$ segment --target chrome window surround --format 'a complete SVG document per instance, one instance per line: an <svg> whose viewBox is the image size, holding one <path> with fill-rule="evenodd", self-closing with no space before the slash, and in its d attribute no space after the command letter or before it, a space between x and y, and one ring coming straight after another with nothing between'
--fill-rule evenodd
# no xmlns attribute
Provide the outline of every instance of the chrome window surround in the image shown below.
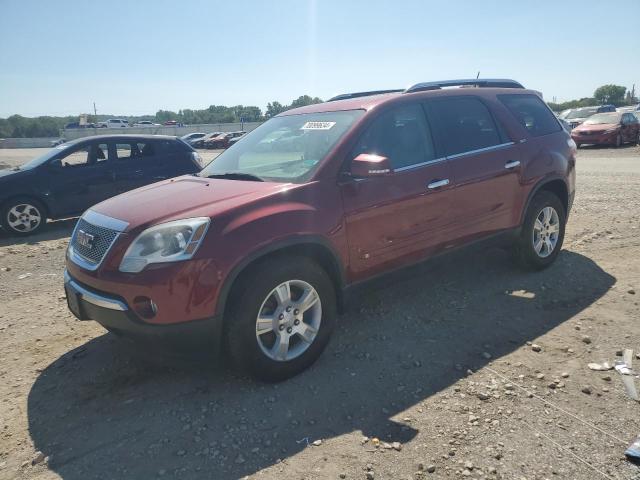
<svg viewBox="0 0 640 480"><path fill-rule="evenodd" d="M119 300L112 298L90 291L83 287L73 280L71 278L66 269L64 270L64 283L80 295L83 300L94 305L111 310L122 311L127 311L128 307L125 303Z"/></svg>
<svg viewBox="0 0 640 480"><path fill-rule="evenodd" d="M428 165L442 162L446 160L452 160L466 156L475 154L480 153L488 152L508 147L509 146L514 145L514 142L507 142L500 144L474 150L463 152L445 157L441 157L431 160L399 168L394 170L394 172L401 172L418 168Z"/></svg>
<svg viewBox="0 0 640 480"><path fill-rule="evenodd" d="M79 222L76 225L72 233L67 252L71 261L83 268L90 271L96 271L107 256L110 250L123 231L129 226L129 223L112 217L107 216L91 210L88 210L80 217L87 222L99 227L107 228L119 232L114 238L105 251L101 261L95 264L86 260L83 256L75 251L72 244Z"/></svg>

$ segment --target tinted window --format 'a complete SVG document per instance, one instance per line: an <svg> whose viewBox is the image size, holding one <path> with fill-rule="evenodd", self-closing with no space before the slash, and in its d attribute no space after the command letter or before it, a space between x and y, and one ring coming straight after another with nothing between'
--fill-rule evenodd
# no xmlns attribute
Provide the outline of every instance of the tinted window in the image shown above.
<svg viewBox="0 0 640 480"><path fill-rule="evenodd" d="M540 98L534 95L498 95L499 99L516 118L522 126L526 128L533 136L541 136L560 131L561 127L553 114Z"/></svg>
<svg viewBox="0 0 640 480"><path fill-rule="evenodd" d="M434 118L434 123L437 123L439 135L442 140L446 155L453 155L498 145L503 143L495 123L487 107L477 98L469 97L459 97L436 100L429 104Z"/></svg>
<svg viewBox="0 0 640 480"><path fill-rule="evenodd" d="M405 167L435 159L435 154L429 129L421 105L410 105L395 108L382 114L371 124L358 142L354 156L363 153L375 154L387 157L391 162L394 169Z"/></svg>
<svg viewBox="0 0 640 480"><path fill-rule="evenodd" d="M86 145L74 151L70 152L65 156L61 158L62 166L72 168L93 165L107 160L108 148L107 144L93 144L89 145Z"/></svg>

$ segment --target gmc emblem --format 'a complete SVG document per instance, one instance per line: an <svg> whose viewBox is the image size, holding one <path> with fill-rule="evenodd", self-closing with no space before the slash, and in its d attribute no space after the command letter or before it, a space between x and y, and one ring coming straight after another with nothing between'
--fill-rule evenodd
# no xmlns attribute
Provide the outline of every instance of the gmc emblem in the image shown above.
<svg viewBox="0 0 640 480"><path fill-rule="evenodd" d="M95 239L94 235L89 234L82 230L78 230L78 231L76 239L78 243L79 244L88 249L90 249L93 247L93 243Z"/></svg>

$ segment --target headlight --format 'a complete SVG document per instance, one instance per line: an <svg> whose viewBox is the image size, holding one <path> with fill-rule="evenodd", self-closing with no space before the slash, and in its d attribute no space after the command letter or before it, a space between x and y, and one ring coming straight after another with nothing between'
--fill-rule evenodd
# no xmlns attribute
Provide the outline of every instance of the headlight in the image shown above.
<svg viewBox="0 0 640 480"><path fill-rule="evenodd" d="M192 258L202 242L210 223L210 219L206 217L199 217L174 221L157 225L146 230L139 235L128 248L122 260L119 268L120 272L136 273L141 271L149 264L181 261Z"/></svg>

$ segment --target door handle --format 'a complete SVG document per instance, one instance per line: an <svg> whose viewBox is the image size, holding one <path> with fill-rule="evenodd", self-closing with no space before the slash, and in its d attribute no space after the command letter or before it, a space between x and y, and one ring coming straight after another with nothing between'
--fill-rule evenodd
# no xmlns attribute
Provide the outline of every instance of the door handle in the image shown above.
<svg viewBox="0 0 640 480"><path fill-rule="evenodd" d="M511 160L513 161L508 161L505 165L504 169L512 169L517 167L520 166L520 161L516 160Z"/></svg>
<svg viewBox="0 0 640 480"><path fill-rule="evenodd" d="M449 184L449 179L444 179L442 180L437 180L433 181L427 185L428 190L429 189L434 189L445 186Z"/></svg>

